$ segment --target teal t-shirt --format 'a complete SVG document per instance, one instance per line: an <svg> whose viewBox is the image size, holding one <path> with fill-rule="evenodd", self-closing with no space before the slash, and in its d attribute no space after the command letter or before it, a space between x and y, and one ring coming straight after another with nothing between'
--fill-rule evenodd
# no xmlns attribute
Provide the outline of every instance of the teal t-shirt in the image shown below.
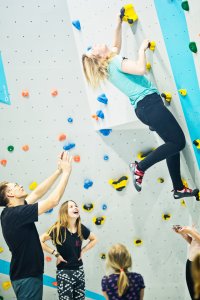
<svg viewBox="0 0 200 300"><path fill-rule="evenodd" d="M124 73L121 69L121 64L123 59L120 55L116 55L109 63L108 68L108 80L126 95L129 97L130 101L134 108L135 110L138 102L144 98L144 97L153 93L159 93L155 86L144 76L142 75L136 75Z"/></svg>

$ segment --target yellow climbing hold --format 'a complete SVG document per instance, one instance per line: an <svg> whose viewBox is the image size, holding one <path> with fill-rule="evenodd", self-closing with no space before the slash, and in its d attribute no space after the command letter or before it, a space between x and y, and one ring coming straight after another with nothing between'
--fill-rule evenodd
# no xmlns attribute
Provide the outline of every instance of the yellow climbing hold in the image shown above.
<svg viewBox="0 0 200 300"><path fill-rule="evenodd" d="M183 96L186 96L187 94L187 90L185 89L179 89L179 93Z"/></svg>
<svg viewBox="0 0 200 300"><path fill-rule="evenodd" d="M0 252L1 254L4 250L4 248L2 247L0 247Z"/></svg>
<svg viewBox="0 0 200 300"><path fill-rule="evenodd" d="M149 49L152 51L154 51L156 46L156 42L155 41L151 41L149 44Z"/></svg>
<svg viewBox="0 0 200 300"><path fill-rule="evenodd" d="M146 64L146 69L149 70L151 69L151 64L152 63L148 62Z"/></svg>
<svg viewBox="0 0 200 300"><path fill-rule="evenodd" d="M137 246L141 246L143 243L144 242L140 239L135 239L134 241L134 245Z"/></svg>
<svg viewBox="0 0 200 300"><path fill-rule="evenodd" d="M167 221L171 218L171 214L162 214L162 219L166 221Z"/></svg>
<svg viewBox="0 0 200 300"><path fill-rule="evenodd" d="M186 203L185 203L184 199L181 199L180 203L182 204L180 205L186 207Z"/></svg>
<svg viewBox="0 0 200 300"><path fill-rule="evenodd" d="M33 182L29 185L29 189L32 191L38 186L37 182L33 181L35 182Z"/></svg>
<svg viewBox="0 0 200 300"><path fill-rule="evenodd" d="M6 281L2 283L2 287L4 290L8 290L11 286L11 282L10 281Z"/></svg>

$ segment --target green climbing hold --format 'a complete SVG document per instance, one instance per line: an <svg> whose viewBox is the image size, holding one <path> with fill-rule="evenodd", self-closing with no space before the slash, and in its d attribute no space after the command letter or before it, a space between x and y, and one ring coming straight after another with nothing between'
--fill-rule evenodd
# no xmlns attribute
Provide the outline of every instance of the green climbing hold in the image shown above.
<svg viewBox="0 0 200 300"><path fill-rule="evenodd" d="M7 149L9 152L13 152L14 150L14 146L11 145L7 147Z"/></svg>
<svg viewBox="0 0 200 300"><path fill-rule="evenodd" d="M183 1L181 5L183 9L183 10L188 11L189 11L189 5L188 1Z"/></svg>
<svg viewBox="0 0 200 300"><path fill-rule="evenodd" d="M0 300L3 300L4 299L3 296L0 296Z"/></svg>
<svg viewBox="0 0 200 300"><path fill-rule="evenodd" d="M195 53L197 53L197 47L195 42L190 42L189 45L190 50Z"/></svg>

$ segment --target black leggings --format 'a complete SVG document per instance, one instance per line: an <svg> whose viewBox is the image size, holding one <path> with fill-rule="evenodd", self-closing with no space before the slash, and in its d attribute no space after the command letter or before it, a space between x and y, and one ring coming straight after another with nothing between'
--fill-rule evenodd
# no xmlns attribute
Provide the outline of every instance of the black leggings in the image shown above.
<svg viewBox="0 0 200 300"><path fill-rule="evenodd" d="M154 93L147 96L142 100L138 102L137 107L135 111L137 116L143 123L147 125L157 133L162 139L165 143L157 148L147 156L144 160L140 161L138 165L140 170L145 171L153 165L160 161L166 159L167 164L170 175L173 185L174 189L182 190L183 186L180 173L180 152L185 146L185 137L183 132L181 128L175 118L169 110L165 107L161 98L158 94Z"/></svg>

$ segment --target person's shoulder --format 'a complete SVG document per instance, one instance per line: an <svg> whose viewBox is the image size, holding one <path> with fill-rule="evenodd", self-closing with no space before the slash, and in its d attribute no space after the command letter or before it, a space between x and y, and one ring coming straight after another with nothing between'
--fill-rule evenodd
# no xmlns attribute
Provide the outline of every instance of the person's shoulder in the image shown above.
<svg viewBox="0 0 200 300"><path fill-rule="evenodd" d="M132 278L137 279L143 278L142 277L142 275L138 273L135 272L131 272L129 273Z"/></svg>

